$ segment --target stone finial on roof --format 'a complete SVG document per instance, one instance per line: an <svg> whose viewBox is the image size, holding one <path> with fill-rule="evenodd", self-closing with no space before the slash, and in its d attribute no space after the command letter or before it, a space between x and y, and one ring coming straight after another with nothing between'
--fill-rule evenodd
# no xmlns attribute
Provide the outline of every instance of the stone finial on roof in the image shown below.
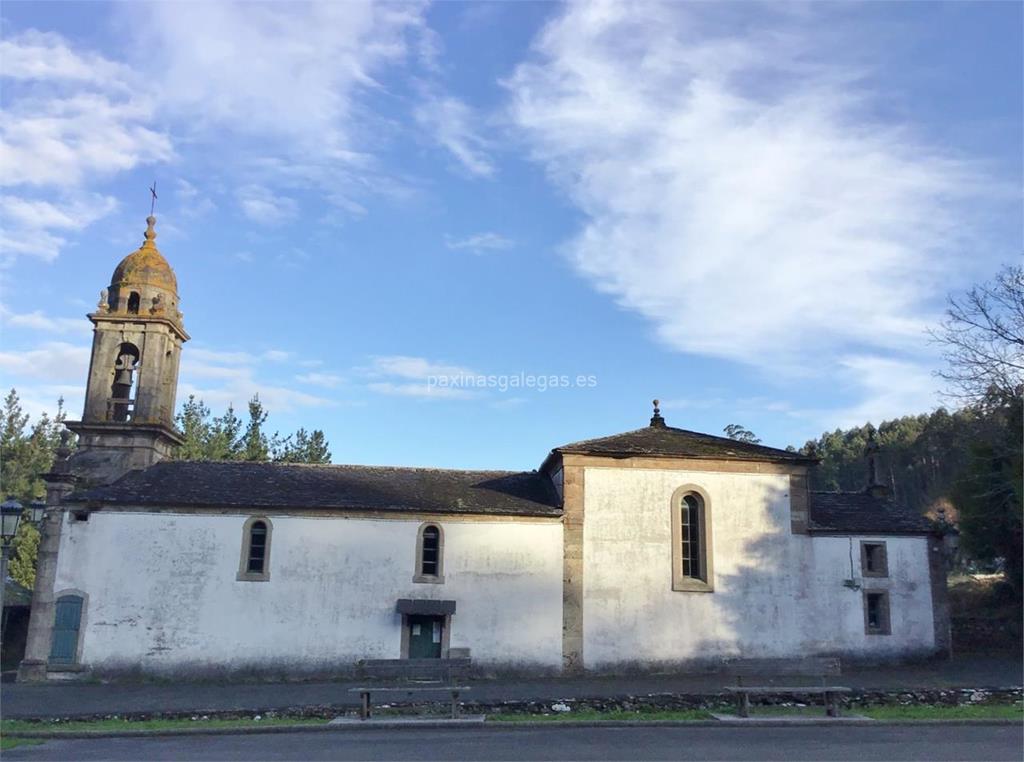
<svg viewBox="0 0 1024 762"><path fill-rule="evenodd" d="M650 426L656 428L665 428L666 424L664 419L661 415L659 406L660 402L658 399L653 399L653 415L650 421Z"/></svg>
<svg viewBox="0 0 1024 762"><path fill-rule="evenodd" d="M144 234L144 241L143 246L149 248L155 248L155 244L154 242L156 237L155 226L156 220L155 216L151 215L146 218L147 228Z"/></svg>

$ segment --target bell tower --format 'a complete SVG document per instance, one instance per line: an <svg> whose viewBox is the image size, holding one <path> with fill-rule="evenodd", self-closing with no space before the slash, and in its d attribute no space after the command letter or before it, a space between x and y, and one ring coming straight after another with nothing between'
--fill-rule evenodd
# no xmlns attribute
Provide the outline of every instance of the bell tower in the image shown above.
<svg viewBox="0 0 1024 762"><path fill-rule="evenodd" d="M184 329L175 274L156 247L155 217L148 218L143 246L123 259L114 271L109 288L102 290L96 310L87 316L95 326L84 410L81 422L67 422L67 427L79 435L79 446L72 459L72 467L81 480L95 484L108 483L130 470L145 468L169 456L174 446L183 441L174 426L175 400L181 347L190 338Z"/></svg>

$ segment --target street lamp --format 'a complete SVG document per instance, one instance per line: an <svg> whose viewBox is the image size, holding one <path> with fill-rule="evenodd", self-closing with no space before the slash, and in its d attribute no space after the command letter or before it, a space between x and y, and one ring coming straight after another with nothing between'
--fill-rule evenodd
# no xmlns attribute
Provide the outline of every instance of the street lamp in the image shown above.
<svg viewBox="0 0 1024 762"><path fill-rule="evenodd" d="M38 526L42 521L46 508L46 504L44 500L38 499L31 502L29 508L32 523Z"/></svg>
<svg viewBox="0 0 1024 762"><path fill-rule="evenodd" d="M5 549L9 547L15 536L21 517L23 510L23 505L11 496L7 500L0 504L0 538Z"/></svg>
<svg viewBox="0 0 1024 762"><path fill-rule="evenodd" d="M0 622L2 622L3 602L6 585L9 553L22 515L23 505L11 496L0 505L0 551L2 555L0 559Z"/></svg>

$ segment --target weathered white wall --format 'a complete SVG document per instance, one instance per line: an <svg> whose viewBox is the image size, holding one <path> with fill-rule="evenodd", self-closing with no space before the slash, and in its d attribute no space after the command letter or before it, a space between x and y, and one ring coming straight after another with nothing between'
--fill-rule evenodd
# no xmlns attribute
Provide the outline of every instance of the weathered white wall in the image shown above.
<svg viewBox="0 0 1024 762"><path fill-rule="evenodd" d="M208 673L229 670L312 672L348 669L359 658L400 658L401 618L394 610L398 598L427 598L456 600L449 646L471 648L474 663L499 667L554 670L560 666L562 541L561 524L556 521L532 522L440 520L444 533L444 584L413 583L417 531L422 521L291 517L266 514L272 522L269 582L236 581L245 516L195 514L95 512L87 522L64 521L55 590L76 589L88 593L82 661L98 671L133 669L141 665L145 671Z"/></svg>
<svg viewBox="0 0 1024 762"><path fill-rule="evenodd" d="M886 537L890 578L870 580L871 586L891 591L891 636L865 635L862 594L841 585L850 575L848 538L796 536L790 533L789 476L638 469L586 468L585 476L584 571L584 659L587 669L666 665L732 656L783 657L839 652L848 656L896 656L930 651L934 645L926 538ZM671 499L674 490L686 484L700 485L710 497L715 590L710 593L672 591ZM853 538L855 577L860 577L859 539Z"/></svg>

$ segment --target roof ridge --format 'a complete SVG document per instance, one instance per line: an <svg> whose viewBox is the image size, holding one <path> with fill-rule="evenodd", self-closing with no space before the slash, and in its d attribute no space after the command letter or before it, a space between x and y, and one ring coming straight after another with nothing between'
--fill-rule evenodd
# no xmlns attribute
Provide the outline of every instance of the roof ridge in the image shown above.
<svg viewBox="0 0 1024 762"><path fill-rule="evenodd" d="M305 468L348 469L382 469L464 473L487 473L508 475L513 474L528 474L535 473L537 469L529 470L453 468L449 467L389 465L361 464L325 463L307 463L272 461L257 461L214 459L175 459L160 461L157 465L164 465L180 463L185 464L204 464L248 466L296 467Z"/></svg>
<svg viewBox="0 0 1024 762"><path fill-rule="evenodd" d="M683 457L707 457L722 456L740 458L752 456L799 461L811 461L816 460L795 450L788 450L763 444L746 442L712 434L667 425L663 426L648 426L620 433L575 441L553 448L552 452L571 451L578 449L607 447L611 443L621 444L621 450L606 449L605 452L632 453L639 455L677 455ZM698 449L718 450L710 452L694 452L695 447L686 448L681 441L687 439ZM672 437L678 437L675 443Z"/></svg>

